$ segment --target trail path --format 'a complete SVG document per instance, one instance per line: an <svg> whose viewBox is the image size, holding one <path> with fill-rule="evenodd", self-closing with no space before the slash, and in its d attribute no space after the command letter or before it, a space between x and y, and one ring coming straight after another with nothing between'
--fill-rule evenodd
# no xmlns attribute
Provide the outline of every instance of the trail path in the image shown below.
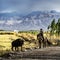
<svg viewBox="0 0 60 60"><path fill-rule="evenodd" d="M60 60L60 47L45 47L47 48L35 49L30 51L20 52L12 52L8 53L4 56L1 58L0 59L3 60Z"/></svg>

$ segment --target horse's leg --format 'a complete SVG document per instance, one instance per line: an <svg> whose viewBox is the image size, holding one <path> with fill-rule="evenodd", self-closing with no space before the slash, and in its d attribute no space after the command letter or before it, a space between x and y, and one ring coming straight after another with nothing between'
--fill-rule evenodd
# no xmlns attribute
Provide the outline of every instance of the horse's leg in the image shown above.
<svg viewBox="0 0 60 60"><path fill-rule="evenodd" d="M42 41L43 49L44 47L44 41Z"/></svg>
<svg viewBox="0 0 60 60"><path fill-rule="evenodd" d="M49 47L50 45L50 43L47 39L47 43Z"/></svg>
<svg viewBox="0 0 60 60"><path fill-rule="evenodd" d="M21 47L21 52L22 50L22 45Z"/></svg>
<svg viewBox="0 0 60 60"><path fill-rule="evenodd" d="M39 39L39 48L41 48L41 41Z"/></svg>
<svg viewBox="0 0 60 60"><path fill-rule="evenodd" d="M17 49L17 47L15 47L15 52Z"/></svg>
<svg viewBox="0 0 60 60"><path fill-rule="evenodd" d="M45 42L45 48L46 46L46 40Z"/></svg>
<svg viewBox="0 0 60 60"><path fill-rule="evenodd" d="M13 45L11 49L12 49L13 52Z"/></svg>
<svg viewBox="0 0 60 60"><path fill-rule="evenodd" d="M46 48L47 46L47 40L46 42Z"/></svg>
<svg viewBox="0 0 60 60"><path fill-rule="evenodd" d="M43 39L42 44L43 42L43 48L46 47L46 43Z"/></svg>
<svg viewBox="0 0 60 60"><path fill-rule="evenodd" d="M44 43L46 48L46 41Z"/></svg>

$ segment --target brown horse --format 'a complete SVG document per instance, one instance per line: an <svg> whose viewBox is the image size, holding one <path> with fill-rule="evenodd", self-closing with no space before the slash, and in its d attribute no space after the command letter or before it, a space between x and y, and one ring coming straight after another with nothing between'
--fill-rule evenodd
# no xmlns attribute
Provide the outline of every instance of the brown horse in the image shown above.
<svg viewBox="0 0 60 60"><path fill-rule="evenodd" d="M39 47L40 49L42 46L42 44L44 48L44 37L39 33L37 36Z"/></svg>
<svg viewBox="0 0 60 60"><path fill-rule="evenodd" d="M39 48L43 47L44 49L44 47L52 45L52 43L46 38L48 37L45 38L39 34L37 36L39 47Z"/></svg>

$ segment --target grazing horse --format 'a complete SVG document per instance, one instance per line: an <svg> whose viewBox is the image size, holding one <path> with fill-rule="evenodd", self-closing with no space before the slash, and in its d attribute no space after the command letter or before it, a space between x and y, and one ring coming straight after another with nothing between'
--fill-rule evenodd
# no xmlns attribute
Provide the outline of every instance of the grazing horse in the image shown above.
<svg viewBox="0 0 60 60"><path fill-rule="evenodd" d="M22 47L24 43L25 42L21 39L17 39L15 40L11 43L12 47L12 51L13 51L15 47L15 51L18 51L18 47L21 47L21 51L22 51Z"/></svg>

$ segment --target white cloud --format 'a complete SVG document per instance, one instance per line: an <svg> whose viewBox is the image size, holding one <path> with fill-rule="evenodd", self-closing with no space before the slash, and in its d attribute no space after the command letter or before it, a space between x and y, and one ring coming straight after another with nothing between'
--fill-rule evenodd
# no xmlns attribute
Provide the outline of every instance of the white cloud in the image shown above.
<svg viewBox="0 0 60 60"><path fill-rule="evenodd" d="M14 21L12 20L7 20L6 24L9 25L14 25Z"/></svg>
<svg viewBox="0 0 60 60"><path fill-rule="evenodd" d="M17 21L17 19L15 23L21 23L23 21L21 20Z"/></svg>
<svg viewBox="0 0 60 60"><path fill-rule="evenodd" d="M0 24L4 24L6 22L1 20L0 19Z"/></svg>
<svg viewBox="0 0 60 60"><path fill-rule="evenodd" d="M8 21L4 24L9 25L11 25L18 24L22 22L22 20L17 21L19 20L6 20Z"/></svg>
<svg viewBox="0 0 60 60"><path fill-rule="evenodd" d="M15 10L11 10L7 9L6 10L0 11L0 13L10 13L15 12Z"/></svg>
<svg viewBox="0 0 60 60"><path fill-rule="evenodd" d="M19 13L25 13L26 12L27 13L28 12L40 10L51 10L57 8L60 8L60 0L0 0L1 4L0 7L0 11L1 9L3 13L6 12L11 12L15 10L19 11ZM4 9L8 9L6 10L4 12ZM9 9L10 9L10 10L9 11ZM12 10L11 11L11 9L12 9ZM60 9L59 9L59 10L60 10Z"/></svg>

